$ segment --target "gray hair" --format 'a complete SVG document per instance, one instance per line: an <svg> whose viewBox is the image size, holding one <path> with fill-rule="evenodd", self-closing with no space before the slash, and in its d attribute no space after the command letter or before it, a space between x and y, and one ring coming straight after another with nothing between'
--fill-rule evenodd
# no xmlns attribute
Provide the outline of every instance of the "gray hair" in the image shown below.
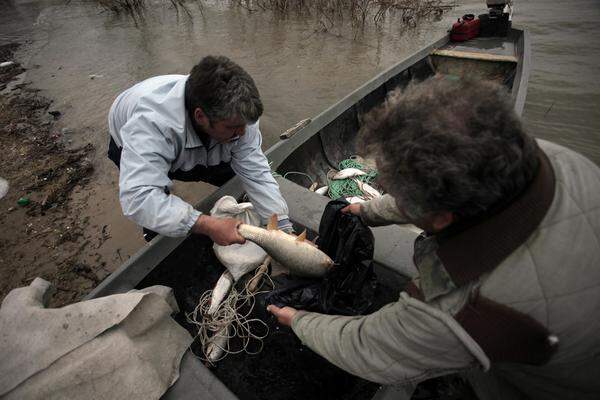
<svg viewBox="0 0 600 400"><path fill-rule="evenodd" d="M404 90L392 91L383 104L366 115L361 131L362 145L375 157L380 174L380 183L393 196L409 217L417 219L431 212L449 211L462 218L475 217L521 192L534 177L539 164L535 140L525 134L504 88L497 84L469 79L453 81L437 76L420 83L412 83Z"/></svg>
<svg viewBox="0 0 600 400"><path fill-rule="evenodd" d="M210 120L216 121L239 116L249 123L255 123L263 113L263 107L258 90L250 75L241 67L226 57L222 56L207 56L194 66L186 82L185 93L185 104L188 111L193 113L196 108L200 107Z"/></svg>

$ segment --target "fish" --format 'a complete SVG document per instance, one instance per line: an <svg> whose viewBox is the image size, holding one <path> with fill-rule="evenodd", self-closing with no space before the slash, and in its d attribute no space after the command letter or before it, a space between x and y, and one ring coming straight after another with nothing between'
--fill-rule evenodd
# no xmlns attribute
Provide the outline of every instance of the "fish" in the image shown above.
<svg viewBox="0 0 600 400"><path fill-rule="evenodd" d="M352 197L347 197L346 199L350 204L361 203L367 201L361 197L355 196Z"/></svg>
<svg viewBox="0 0 600 400"><path fill-rule="evenodd" d="M287 268L294 274L307 277L321 277L325 275L334 264L333 260L323 252L306 241L306 229L302 234L297 237L288 234L277 229L277 215L273 215L266 229L244 224L238 225L238 230L241 236L255 243L261 247L275 260Z"/></svg>
<svg viewBox="0 0 600 400"><path fill-rule="evenodd" d="M220 360L226 347L228 346L229 334L229 324L225 326L211 337L206 349L206 355L209 362L213 363Z"/></svg>
<svg viewBox="0 0 600 400"><path fill-rule="evenodd" d="M336 173L332 178L334 180L346 179L351 178L358 176L366 175L366 172L356 168L346 168Z"/></svg>
<svg viewBox="0 0 600 400"><path fill-rule="evenodd" d="M324 186L320 188L315 190L315 194L316 193L320 195L325 195L327 192L329 188L328 186Z"/></svg>
<svg viewBox="0 0 600 400"><path fill-rule="evenodd" d="M212 292L210 306L207 312L208 315L212 315L216 312L223 301L227 296L232 287L234 282L234 278L229 271L225 271L218 280Z"/></svg>
<svg viewBox="0 0 600 400"><path fill-rule="evenodd" d="M353 179L357 184L359 188L367 197L372 198L377 198L382 196L380 192L368 184L357 179Z"/></svg>

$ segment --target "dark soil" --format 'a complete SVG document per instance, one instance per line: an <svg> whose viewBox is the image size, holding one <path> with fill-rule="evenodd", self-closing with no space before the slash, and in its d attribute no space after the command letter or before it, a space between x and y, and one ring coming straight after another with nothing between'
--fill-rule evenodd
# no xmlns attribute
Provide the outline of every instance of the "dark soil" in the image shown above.
<svg viewBox="0 0 600 400"><path fill-rule="evenodd" d="M50 305L62 305L79 299L101 280L90 267L76 261L87 244L82 236L88 222L81 218L76 207L69 201L73 190L86 184L93 170L90 158L94 148L90 145L74 149L67 148L62 136L54 126L54 121L60 117L60 112L51 108L51 101L39 95L25 84L17 87L8 93L0 95L0 176L9 182L9 192L0 202L0 263L0 300L12 289L29 284L32 279L39 276L50 281L58 290ZM14 65L0 69L0 91L4 88L18 75L25 71L17 61ZM0 45L0 60L13 60L18 44Z"/></svg>

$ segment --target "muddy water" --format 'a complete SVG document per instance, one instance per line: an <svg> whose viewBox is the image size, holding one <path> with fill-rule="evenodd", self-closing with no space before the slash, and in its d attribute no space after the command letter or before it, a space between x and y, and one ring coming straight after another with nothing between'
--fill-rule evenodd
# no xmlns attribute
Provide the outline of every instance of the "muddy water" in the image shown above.
<svg viewBox="0 0 600 400"><path fill-rule="evenodd" d="M0 0L0 41L33 40L23 55L29 69L27 78L46 95L55 100L54 108L63 112L62 126L74 132L67 135L74 145L91 141L97 148L95 181L90 190L77 195L91 221L93 230L108 225L112 238L88 257L100 257L116 265L142 245L136 227L121 216L117 199L117 173L104 156L107 138L106 114L114 97L133 83L153 75L175 73L185 74L198 59L207 54L225 54L241 64L256 80L265 104L265 113L261 121L265 148L276 142L279 133L301 119L314 116L379 72L443 34L454 18L468 11L483 11L484 1L464 0L440 21L430 21L411 31L400 31L398 21L389 20L381 31L369 29L358 35L340 28L324 30L323 25L310 18L291 17L284 19L265 13L249 13L245 10L208 4L201 11L192 5L192 20L163 7L152 7L144 23L136 25L130 18L113 16L95 7L92 2ZM600 3L595 0L562 1L558 0L517 1L514 19L516 24L525 25L532 33L533 67L524 115L526 126L534 135L552 140L573 148L600 164L600 66ZM186 200L195 201L209 189L182 185L175 188Z"/></svg>

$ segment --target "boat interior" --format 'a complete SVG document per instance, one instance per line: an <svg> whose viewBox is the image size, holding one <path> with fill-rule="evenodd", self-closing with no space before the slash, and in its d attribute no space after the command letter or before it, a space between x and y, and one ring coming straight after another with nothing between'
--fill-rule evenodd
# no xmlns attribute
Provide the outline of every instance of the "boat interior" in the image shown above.
<svg viewBox="0 0 600 400"><path fill-rule="evenodd" d="M503 85L510 91L518 90L519 83L516 79L519 69L521 51L519 42L521 38L519 31L513 30L507 38L479 38L460 44L449 42L425 55L413 64L408 66L379 85L374 87L342 111L335 118L302 144L277 167L276 172L300 186L310 187L311 181L304 175L292 173L301 172L309 175L322 186L327 183L326 174L331 169L339 169L339 162L354 155L361 155L361 149L356 148L357 138L363 116L374 107L382 103L390 91L405 87L412 81L421 81L436 75L448 79L459 79L466 76L493 81Z"/></svg>

